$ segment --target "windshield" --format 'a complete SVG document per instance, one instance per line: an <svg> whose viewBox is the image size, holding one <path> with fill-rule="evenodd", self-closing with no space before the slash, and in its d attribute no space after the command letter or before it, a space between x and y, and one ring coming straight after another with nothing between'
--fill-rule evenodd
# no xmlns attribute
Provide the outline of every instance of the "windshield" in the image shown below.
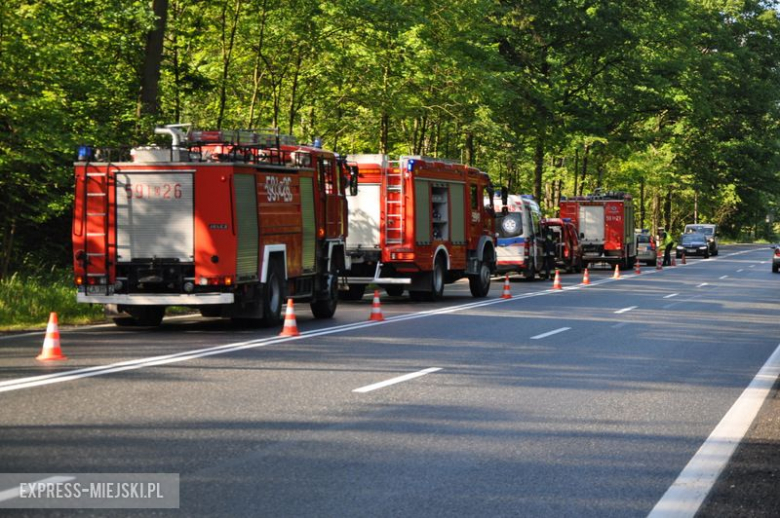
<svg viewBox="0 0 780 518"><path fill-rule="evenodd" d="M709 236L713 235L714 231L714 227L696 226L686 226L686 232L691 233L691 232L696 233L700 233Z"/></svg>
<svg viewBox="0 0 780 518"><path fill-rule="evenodd" d="M497 218L497 226L500 237L516 237L522 235L523 231L522 213L518 212L511 212Z"/></svg>
<svg viewBox="0 0 780 518"><path fill-rule="evenodd" d="M650 236L647 234L640 234L638 235L637 236L637 242L640 243L650 243Z"/></svg>
<svg viewBox="0 0 780 518"><path fill-rule="evenodd" d="M700 244L707 240L702 234L696 233L689 233L682 236L682 242L684 245L689 244L699 243Z"/></svg>

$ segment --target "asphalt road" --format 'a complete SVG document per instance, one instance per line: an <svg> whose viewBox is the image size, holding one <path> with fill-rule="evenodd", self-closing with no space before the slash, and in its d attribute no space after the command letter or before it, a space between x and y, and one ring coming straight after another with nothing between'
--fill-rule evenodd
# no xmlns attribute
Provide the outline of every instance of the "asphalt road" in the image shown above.
<svg viewBox="0 0 780 518"><path fill-rule="evenodd" d="M578 286L580 275L562 275L564 290L552 292L550 282L511 282L512 300L500 299L502 282L495 282L488 299L471 299L467 284L448 285L441 303L410 303L406 297L382 297L383 323L367 323L372 299L341 304L334 320L317 322L304 307L295 308L302 337L278 339L277 330L238 328L219 320L190 317L167 319L159 329L119 329L111 326L62 330L62 347L69 360L45 365L34 361L42 342L41 334L0 338L0 465L5 473L180 473L180 510L157 513L184 516L647 516L777 348L777 296L767 247L723 247L720 257L660 271L652 269L614 281L611 270L591 271L592 286ZM416 377L376 387L379 383L416 373Z"/></svg>

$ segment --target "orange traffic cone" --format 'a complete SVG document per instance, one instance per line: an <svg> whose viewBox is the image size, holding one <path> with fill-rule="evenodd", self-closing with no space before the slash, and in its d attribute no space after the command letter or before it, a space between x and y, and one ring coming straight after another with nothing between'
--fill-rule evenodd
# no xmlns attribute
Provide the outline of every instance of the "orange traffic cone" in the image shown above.
<svg viewBox="0 0 780 518"><path fill-rule="evenodd" d="M552 289L557 290L561 290L563 289L561 283L559 271L560 270L556 269L555 272L553 287Z"/></svg>
<svg viewBox="0 0 780 518"><path fill-rule="evenodd" d="M60 343L60 334L58 328L58 320L56 312L51 312L41 353L35 358L40 361L51 361L68 360L62 353Z"/></svg>
<svg viewBox="0 0 780 518"><path fill-rule="evenodd" d="M619 279L621 278L619 265L616 265L614 274L613 275L613 279Z"/></svg>
<svg viewBox="0 0 780 518"><path fill-rule="evenodd" d="M505 281L501 298L504 299L510 299L513 297L512 296L510 292L510 285L509 281L508 274L506 274L505 279Z"/></svg>
<svg viewBox="0 0 780 518"><path fill-rule="evenodd" d="M639 275L640 273L641 275L641 268L638 258L635 263L635 274Z"/></svg>
<svg viewBox="0 0 780 518"><path fill-rule="evenodd" d="M288 299L287 307L285 317L283 329L279 336L287 337L298 336L300 335L297 325L294 309L293 301L292 299Z"/></svg>
<svg viewBox="0 0 780 518"><path fill-rule="evenodd" d="M663 268L663 257L660 253L658 256L657 254L656 266L656 270L662 270Z"/></svg>
<svg viewBox="0 0 780 518"><path fill-rule="evenodd" d="M589 273L588 268L585 268L584 270L582 284L584 285L588 285L590 284Z"/></svg>
<svg viewBox="0 0 780 518"><path fill-rule="evenodd" d="M380 304L380 299L379 290L375 290L373 298L372 309L369 321L383 321L385 320L382 314Z"/></svg>
<svg viewBox="0 0 780 518"><path fill-rule="evenodd" d="M686 260L686 256L684 252L682 255L682 263L683 265L687 264Z"/></svg>

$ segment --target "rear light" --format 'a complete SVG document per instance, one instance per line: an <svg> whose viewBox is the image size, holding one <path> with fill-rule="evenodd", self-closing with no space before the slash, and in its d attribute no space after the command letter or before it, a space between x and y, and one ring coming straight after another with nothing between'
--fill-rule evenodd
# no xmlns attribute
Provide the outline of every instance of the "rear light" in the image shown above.
<svg viewBox="0 0 780 518"><path fill-rule="evenodd" d="M83 277L79 276L78 275L75 279L75 284L78 286L82 286L83 284Z"/></svg>
<svg viewBox="0 0 780 518"><path fill-rule="evenodd" d="M410 261L415 259L415 254L413 253L391 253L391 259L394 260Z"/></svg>
<svg viewBox="0 0 780 518"><path fill-rule="evenodd" d="M233 284L233 280L232 276L216 276L214 277L200 277L199 281L199 285L204 286L217 286L221 285L230 286Z"/></svg>
<svg viewBox="0 0 780 518"><path fill-rule="evenodd" d="M780 248L778 248L774 250L774 256L779 257L780 257Z"/></svg>

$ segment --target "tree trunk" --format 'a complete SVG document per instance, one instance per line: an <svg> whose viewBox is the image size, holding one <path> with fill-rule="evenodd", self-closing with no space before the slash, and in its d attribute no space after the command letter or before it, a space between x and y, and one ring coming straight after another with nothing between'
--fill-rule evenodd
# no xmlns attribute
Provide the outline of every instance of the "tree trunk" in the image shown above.
<svg viewBox="0 0 780 518"><path fill-rule="evenodd" d="M298 54L296 60L296 66L293 78L289 108L289 129L288 134L293 135L295 116L297 112L296 100L299 80L302 61L303 61L303 54L302 47L299 47Z"/></svg>
<svg viewBox="0 0 780 518"><path fill-rule="evenodd" d="M538 135L537 138L534 154L534 177L533 194L538 203L542 201L542 184L544 164L543 165L544 157L544 141L542 135Z"/></svg>
<svg viewBox="0 0 780 518"><path fill-rule="evenodd" d="M264 45L264 38L266 25L267 11L267 0L264 0L262 4L262 11L260 27L260 31L255 59L253 74L253 87L249 113L248 128L254 127L255 112L259 96L259 92L261 83L264 73L261 69L261 64L265 61L262 56Z"/></svg>
<svg viewBox="0 0 780 518"><path fill-rule="evenodd" d="M161 65L164 47L164 37L166 28L168 5L168 0L154 0L152 5L155 18L155 26L147 35L143 62L141 72L141 87L137 111L137 116L157 116L159 109L158 95Z"/></svg>
<svg viewBox="0 0 780 518"><path fill-rule="evenodd" d="M389 115L384 111L381 116L380 123L380 145L379 154L388 154L389 150Z"/></svg>
<svg viewBox="0 0 780 518"><path fill-rule="evenodd" d="M7 277L10 266L12 255L16 226L16 222L15 218L13 218L6 223L3 235L0 268L0 280L4 279Z"/></svg>
<svg viewBox="0 0 780 518"><path fill-rule="evenodd" d="M472 131L468 131L466 134L465 144L466 162L469 166L473 166L475 161L474 142L474 134Z"/></svg>
<svg viewBox="0 0 780 518"><path fill-rule="evenodd" d="M589 157L590 145L586 144L585 146L583 158L582 175L579 188L579 196L582 196L584 190L586 177L587 176L588 162Z"/></svg>
<svg viewBox="0 0 780 518"><path fill-rule="evenodd" d="M578 183L579 175L579 148L575 148L575 153L574 176L574 183L573 196L577 196Z"/></svg>
<svg viewBox="0 0 780 518"><path fill-rule="evenodd" d="M645 228L645 221L646 217L645 208L645 180L643 176L640 181L640 195L639 206L640 212L639 228Z"/></svg>
<svg viewBox="0 0 780 518"><path fill-rule="evenodd" d="M667 191L666 197L663 209L664 209L664 218L665 228L667 232L671 233L672 219L672 197L673 193L671 185Z"/></svg>
<svg viewBox="0 0 780 518"><path fill-rule="evenodd" d="M236 0L234 6L234 10L231 23L230 34L226 35L227 27L227 3L222 12L222 58L223 62L221 82L220 93L219 113L217 119L217 128L221 128L223 122L227 96L227 87L229 74L229 70L232 59L232 54L241 6L241 0Z"/></svg>

